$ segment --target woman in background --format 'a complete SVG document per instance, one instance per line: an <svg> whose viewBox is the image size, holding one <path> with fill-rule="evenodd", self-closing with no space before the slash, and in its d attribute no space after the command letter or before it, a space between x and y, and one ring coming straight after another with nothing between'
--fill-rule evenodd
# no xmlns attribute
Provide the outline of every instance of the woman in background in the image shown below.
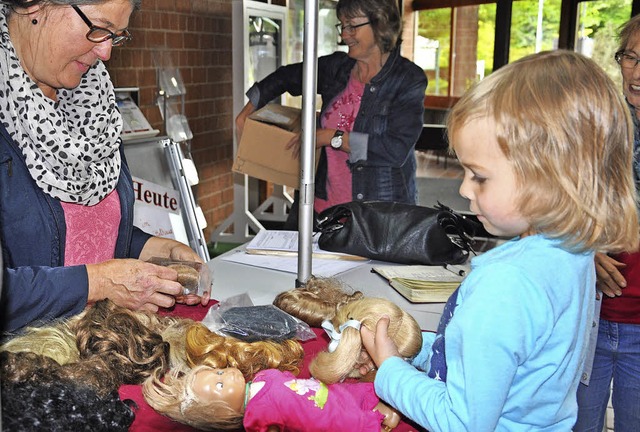
<svg viewBox="0 0 640 432"><path fill-rule="evenodd" d="M416 204L415 159L414 148L423 126L423 103L427 81L424 72L416 65L400 55L401 17L396 0L340 0L335 9L340 22L336 27L343 41L348 48L348 53L336 52L318 59L317 92L322 96L322 107L319 127L316 132L316 147L322 149L315 180L315 214L337 204L358 200L376 200L393 201ZM236 118L237 137L241 137L245 121L251 113L286 92L295 96L302 95L302 63L281 67L260 82L254 84L247 93L249 101ZM297 229L297 199L292 208L285 229ZM298 157L299 143L292 145L293 157Z"/></svg>
<svg viewBox="0 0 640 432"><path fill-rule="evenodd" d="M640 252L635 251L616 255L596 254L597 287L603 292L595 355L588 384L581 383L578 389L579 414L574 432L602 432L613 381L612 403L614 411L614 428L616 432L637 431L640 426ZM623 92L634 122L634 151L633 170L637 194L640 176L640 70L637 66L640 56L640 16L635 16L622 27L619 37L620 43L615 59L620 66L623 82Z"/></svg>

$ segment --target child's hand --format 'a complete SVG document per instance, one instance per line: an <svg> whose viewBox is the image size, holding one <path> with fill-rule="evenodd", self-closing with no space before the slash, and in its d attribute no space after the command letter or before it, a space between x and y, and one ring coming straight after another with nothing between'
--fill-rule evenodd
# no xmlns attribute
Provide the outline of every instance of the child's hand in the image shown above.
<svg viewBox="0 0 640 432"><path fill-rule="evenodd" d="M360 330L363 344L369 354L378 368L388 358L394 356L401 357L395 344L388 335L389 317L384 316L377 322L375 334L363 325Z"/></svg>

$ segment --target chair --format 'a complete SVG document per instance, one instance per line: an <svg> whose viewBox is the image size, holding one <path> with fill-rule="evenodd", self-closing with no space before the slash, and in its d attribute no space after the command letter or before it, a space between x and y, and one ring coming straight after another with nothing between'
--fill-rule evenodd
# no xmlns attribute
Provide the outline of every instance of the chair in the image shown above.
<svg viewBox="0 0 640 432"><path fill-rule="evenodd" d="M424 124L420 135L416 144L416 150L425 151L433 151L437 157L436 162L439 164L440 156L444 156L444 168L447 169L448 147L448 143L446 135L446 126L442 124Z"/></svg>

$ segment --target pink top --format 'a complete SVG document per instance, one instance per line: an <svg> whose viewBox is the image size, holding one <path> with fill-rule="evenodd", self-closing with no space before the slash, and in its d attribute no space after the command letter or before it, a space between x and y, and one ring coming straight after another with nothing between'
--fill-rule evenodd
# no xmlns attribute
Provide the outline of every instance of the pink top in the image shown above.
<svg viewBox="0 0 640 432"><path fill-rule="evenodd" d="M318 213L331 206L352 201L352 177L350 169L347 163L349 159L349 153L326 146L327 162L327 200L315 198L314 209ZM338 129L347 132L352 131L359 109L365 85L352 76L343 92L338 95L324 113L321 120L323 128Z"/></svg>
<svg viewBox="0 0 640 432"><path fill-rule="evenodd" d="M266 431L270 425L278 425L282 432L302 431L309 432L329 432L379 431L384 417L379 411L372 411L379 401L375 393L373 383L342 383L326 385L314 379L298 379L292 373L271 369L258 372L253 382L265 381L265 385L248 403L244 414L243 424L246 431Z"/></svg>
<svg viewBox="0 0 640 432"><path fill-rule="evenodd" d="M64 265L68 266L97 263L114 258L115 248L121 216L119 195L115 189L100 202L93 206L85 206L77 204L61 202L65 216L66 226L65 260Z"/></svg>

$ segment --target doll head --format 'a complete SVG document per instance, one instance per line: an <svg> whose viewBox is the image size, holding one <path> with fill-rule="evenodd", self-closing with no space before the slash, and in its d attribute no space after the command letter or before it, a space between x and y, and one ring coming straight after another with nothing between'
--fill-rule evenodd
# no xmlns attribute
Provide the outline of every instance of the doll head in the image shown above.
<svg viewBox="0 0 640 432"><path fill-rule="evenodd" d="M296 375L299 371L299 366L305 354L298 340L245 342L234 338L221 336L211 331L203 325L198 323L189 328L186 335L186 354L188 366L206 365L213 368L220 368L235 367L241 371L246 380L250 380L258 372L265 369L276 369L290 371Z"/></svg>
<svg viewBox="0 0 640 432"><path fill-rule="evenodd" d="M315 378L328 384L332 384L340 381L347 377L361 377L359 366L363 361L362 356L366 354L362 342L359 328L356 321L374 332L378 320L385 315L390 318L388 334L397 346L399 352L403 357L408 358L415 356L420 350L422 343L422 337L420 328L414 318L392 302L381 298L364 298L349 303L341 307L330 322L334 333L333 339L339 341L332 344L333 352L326 351L319 353L311 363L309 368L311 373ZM346 323L342 330L339 328Z"/></svg>
<svg viewBox="0 0 640 432"><path fill-rule="evenodd" d="M215 369L205 365L199 365L190 370L181 369L175 369L165 375L160 368L143 383L143 394L148 404L158 412L180 422L202 430L231 430L240 428L242 424L246 388L244 378L239 370L235 368ZM231 391L224 394L225 388Z"/></svg>
<svg viewBox="0 0 640 432"><path fill-rule="evenodd" d="M282 310L299 319L313 327L320 327L323 321L331 318L335 315L336 309L345 304L363 297L363 294L359 290L349 295L341 282L336 279L311 277L305 286L280 293L276 297L273 304Z"/></svg>

